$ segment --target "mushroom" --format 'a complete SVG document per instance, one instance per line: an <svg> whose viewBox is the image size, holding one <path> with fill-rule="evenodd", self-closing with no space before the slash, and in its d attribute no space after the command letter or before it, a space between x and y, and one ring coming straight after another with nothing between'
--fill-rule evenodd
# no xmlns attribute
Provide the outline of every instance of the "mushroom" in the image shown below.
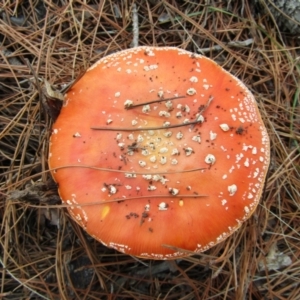
<svg viewBox="0 0 300 300"><path fill-rule="evenodd" d="M89 234L107 246L128 254L150 259L172 259L189 255L190 251L202 252L224 240L236 230L251 216L257 206L261 196L270 158L269 138L253 96L243 83L206 57L172 47L138 47L112 54L99 60L72 87L65 96L64 104L60 114L53 126L50 143L49 164L53 177L58 184L60 197L67 206L70 214Z"/></svg>

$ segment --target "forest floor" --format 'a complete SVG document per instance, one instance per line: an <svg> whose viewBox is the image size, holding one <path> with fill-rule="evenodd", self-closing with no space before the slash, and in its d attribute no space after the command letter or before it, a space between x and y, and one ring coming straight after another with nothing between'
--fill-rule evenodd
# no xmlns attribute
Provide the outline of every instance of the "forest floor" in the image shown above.
<svg viewBox="0 0 300 300"><path fill-rule="evenodd" d="M50 83L53 89L61 91L70 84L92 64L107 54L132 47L133 36L132 21L133 0L119 1L70 1L21 1L5 0L0 5L0 236L0 299L250 299L300 299L300 111L299 96L300 88L299 37L279 29L265 2L261 0L261 7L255 6L253 1L215 1L213 5L205 5L206 1L136 1L139 30L138 45L174 46L207 56L244 82L254 95L271 141L271 161L264 192L255 213L240 229L223 242L205 252L169 263L135 258L107 248L87 235L70 217L66 210L61 207L56 185L52 181L47 162L52 120L48 113L56 110L45 106L44 80ZM55 105L55 100L46 102Z"/></svg>

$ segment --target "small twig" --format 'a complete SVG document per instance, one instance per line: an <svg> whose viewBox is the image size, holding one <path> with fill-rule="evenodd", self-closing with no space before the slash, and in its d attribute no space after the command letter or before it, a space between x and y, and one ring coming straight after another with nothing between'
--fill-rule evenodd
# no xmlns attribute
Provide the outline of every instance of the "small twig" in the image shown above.
<svg viewBox="0 0 300 300"><path fill-rule="evenodd" d="M248 46L254 42L255 41L251 38L244 41L232 41L224 44L228 46L239 47L243 47ZM219 51L223 49L221 46L217 45L214 46L206 48L197 49L197 51L203 54L212 51Z"/></svg>
<svg viewBox="0 0 300 300"><path fill-rule="evenodd" d="M133 35L133 39L131 45L133 47L138 47L139 43L139 26L138 19L137 8L135 3L133 3L132 8L132 21L133 31L132 29Z"/></svg>
<svg viewBox="0 0 300 300"><path fill-rule="evenodd" d="M154 130L158 130L165 129L176 128L185 126L190 125L194 125L203 122L200 120L196 120L194 121L178 124L170 125L166 126L152 127L147 127L131 128L113 127L91 127L92 130L99 130L116 131L135 131Z"/></svg>
<svg viewBox="0 0 300 300"><path fill-rule="evenodd" d="M204 116L203 118L202 114L209 106L214 98L213 96L210 96L206 104L202 107L201 108L199 112L199 114L196 119L196 121L200 122L201 124L204 120ZM192 130L194 127L194 123L191 127Z"/></svg>
<svg viewBox="0 0 300 300"><path fill-rule="evenodd" d="M207 103L203 106L199 112L201 114L209 107L211 103L214 98L213 96L210 96L208 100L207 99Z"/></svg>
<svg viewBox="0 0 300 300"><path fill-rule="evenodd" d="M165 101L169 101L185 98L185 96L177 96L179 97L163 98L150 101L137 104L133 105L134 104L126 106L125 109L127 110L142 106Z"/></svg>
<svg viewBox="0 0 300 300"><path fill-rule="evenodd" d="M115 169L103 168L85 165L64 165L66 166L61 166L56 168L50 169L51 172L67 168L79 168L88 169L106 172L121 173L125 174L144 175L156 175L165 174L163 175L169 174L188 173L198 171L202 171L208 169L206 168L199 168L189 169L177 171L171 171L145 172L139 172L124 170ZM30 176L29 179L31 179Z"/></svg>
<svg viewBox="0 0 300 300"><path fill-rule="evenodd" d="M193 199L204 198L209 197L209 195L203 194L193 194L189 195L185 194L171 195L172 194L162 195L158 194L156 195L138 196L134 197L120 198L116 198L109 200L102 201L101 203L97 203L98 204L104 204L129 200L135 200L148 199L152 198L155 199L164 198L171 199L169 198L175 199L180 199L178 200L187 199L195 198ZM95 205L96 203L85 203L83 206L90 204L91 205Z"/></svg>

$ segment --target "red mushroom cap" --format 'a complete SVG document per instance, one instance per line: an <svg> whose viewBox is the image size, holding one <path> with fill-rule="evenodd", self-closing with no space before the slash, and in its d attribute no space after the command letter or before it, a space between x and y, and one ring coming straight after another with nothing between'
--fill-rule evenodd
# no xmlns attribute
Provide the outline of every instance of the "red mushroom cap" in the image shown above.
<svg viewBox="0 0 300 300"><path fill-rule="evenodd" d="M57 120L53 126L50 146L49 163L53 177L59 185L59 193L73 218L92 236L106 245L122 252L141 257L156 259L170 259L188 255L182 249L197 252L204 251L222 241L236 230L253 213L260 199L269 163L269 138L253 96L241 82L208 58L175 48L138 47L107 56L93 65L65 96L65 103Z"/></svg>

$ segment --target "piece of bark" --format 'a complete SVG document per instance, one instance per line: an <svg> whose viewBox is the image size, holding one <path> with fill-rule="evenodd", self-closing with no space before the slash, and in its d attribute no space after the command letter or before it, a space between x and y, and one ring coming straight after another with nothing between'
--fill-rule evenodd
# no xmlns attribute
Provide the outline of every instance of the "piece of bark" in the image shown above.
<svg viewBox="0 0 300 300"><path fill-rule="evenodd" d="M300 0L260 0L258 1L263 7L264 11L270 11L274 17L279 29L287 32L293 34L300 34Z"/></svg>
<svg viewBox="0 0 300 300"><path fill-rule="evenodd" d="M45 183L43 182L37 182L28 184L25 189L21 190L14 190L9 192L8 195L8 200L16 200L23 201L31 203L39 203L56 204L61 202L57 192L57 185L51 180Z"/></svg>

